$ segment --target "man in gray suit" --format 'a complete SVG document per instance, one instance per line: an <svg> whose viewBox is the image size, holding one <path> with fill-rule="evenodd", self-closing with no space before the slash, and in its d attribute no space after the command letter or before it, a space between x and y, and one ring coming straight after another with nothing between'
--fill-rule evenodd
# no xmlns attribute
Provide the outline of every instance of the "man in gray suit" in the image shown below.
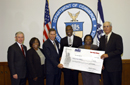
<svg viewBox="0 0 130 85"><path fill-rule="evenodd" d="M16 42L8 48L8 55L7 53L8 63L9 67L11 76L11 84L14 85L25 85L26 83L26 78L25 80L26 76L26 53L27 49L26 46L23 45L24 37L24 36L23 32L17 32L15 35Z"/></svg>

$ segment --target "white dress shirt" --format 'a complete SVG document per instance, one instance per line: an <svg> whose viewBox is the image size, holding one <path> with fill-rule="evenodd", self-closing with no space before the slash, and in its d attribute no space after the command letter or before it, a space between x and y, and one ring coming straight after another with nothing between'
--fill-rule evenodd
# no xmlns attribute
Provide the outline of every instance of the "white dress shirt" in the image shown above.
<svg viewBox="0 0 130 85"><path fill-rule="evenodd" d="M106 37L107 35L107 42L108 42L112 33L111 31L108 35L105 34Z"/></svg>
<svg viewBox="0 0 130 85"><path fill-rule="evenodd" d="M21 50L21 45L23 45L17 42L17 43L19 46Z"/></svg>
<svg viewBox="0 0 130 85"><path fill-rule="evenodd" d="M67 35L68 39L68 46L69 44L69 39L71 38L71 47L73 45L74 35L70 36L71 37L68 36Z"/></svg>

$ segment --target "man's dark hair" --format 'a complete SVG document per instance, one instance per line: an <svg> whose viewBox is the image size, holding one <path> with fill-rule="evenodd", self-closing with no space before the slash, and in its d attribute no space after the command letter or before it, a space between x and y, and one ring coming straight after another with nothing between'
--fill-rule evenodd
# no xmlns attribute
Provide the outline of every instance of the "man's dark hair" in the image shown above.
<svg viewBox="0 0 130 85"><path fill-rule="evenodd" d="M69 27L71 27L72 31L73 29L71 25L67 25L66 28Z"/></svg>
<svg viewBox="0 0 130 85"><path fill-rule="evenodd" d="M52 28L50 29L49 30L49 34L51 31L55 31L56 33L56 30Z"/></svg>

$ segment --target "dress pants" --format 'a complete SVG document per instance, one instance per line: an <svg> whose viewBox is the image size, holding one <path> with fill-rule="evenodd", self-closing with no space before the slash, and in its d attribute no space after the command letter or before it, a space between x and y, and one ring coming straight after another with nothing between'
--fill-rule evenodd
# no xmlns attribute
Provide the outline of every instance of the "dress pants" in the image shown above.
<svg viewBox="0 0 130 85"><path fill-rule="evenodd" d="M29 78L28 81L29 79L29 85L44 85L44 77L37 77L39 78L35 81L34 82L33 78Z"/></svg>
<svg viewBox="0 0 130 85"><path fill-rule="evenodd" d="M46 74L46 85L60 85L61 73L61 72L56 73L58 74Z"/></svg>
<svg viewBox="0 0 130 85"><path fill-rule="evenodd" d="M122 77L122 71L108 72L105 68L103 71L103 85L121 85Z"/></svg>
<svg viewBox="0 0 130 85"><path fill-rule="evenodd" d="M73 70L64 68L63 70L64 74L64 85L78 85L78 73L80 73L76 70Z"/></svg>
<svg viewBox="0 0 130 85"><path fill-rule="evenodd" d="M20 78L16 79L13 79L15 78L11 77L11 85L26 85L26 78L18 79Z"/></svg>

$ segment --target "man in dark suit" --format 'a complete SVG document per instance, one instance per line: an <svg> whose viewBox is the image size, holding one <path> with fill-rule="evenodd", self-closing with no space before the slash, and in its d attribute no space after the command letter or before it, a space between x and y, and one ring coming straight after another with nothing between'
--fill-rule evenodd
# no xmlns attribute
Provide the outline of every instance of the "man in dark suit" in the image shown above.
<svg viewBox="0 0 130 85"><path fill-rule="evenodd" d="M63 68L63 65L62 64L58 64L60 63L59 58L60 60L59 49L59 44L57 40L55 40L56 34L56 33L55 29L51 29L50 28L49 32L48 36L49 34L49 39L46 40L43 45L43 50L46 60L45 58L45 63L46 67L45 65L46 69L46 85L60 85L61 71L60 67L61 68Z"/></svg>
<svg viewBox="0 0 130 85"><path fill-rule="evenodd" d="M60 55L62 54L64 46L71 47L76 47L76 48L82 45L82 39L78 37L73 35L73 30L71 26L69 25L67 26L66 27L66 34L67 36L61 39L60 44L61 44ZM64 84L67 85L78 85L78 71L77 70L73 70L64 68L63 70L64 74Z"/></svg>
<svg viewBox="0 0 130 85"><path fill-rule="evenodd" d="M110 22L105 22L103 25L103 29L105 33L105 35L100 38L100 42L99 49L105 51L105 54L102 55L101 58L104 59L104 63L102 64L104 65L103 70L103 81L104 85L121 85L122 71L122 64L121 55L123 52L123 44L121 36L112 32L112 26Z"/></svg>
<svg viewBox="0 0 130 85"><path fill-rule="evenodd" d="M22 44L24 40L24 34L21 32L17 32L15 35L16 43L15 43L8 48L8 54L7 59L8 57L8 63L11 75L11 81L12 85L25 85L26 83L26 78L25 80L26 76L26 53L27 49L26 46L25 46Z"/></svg>

